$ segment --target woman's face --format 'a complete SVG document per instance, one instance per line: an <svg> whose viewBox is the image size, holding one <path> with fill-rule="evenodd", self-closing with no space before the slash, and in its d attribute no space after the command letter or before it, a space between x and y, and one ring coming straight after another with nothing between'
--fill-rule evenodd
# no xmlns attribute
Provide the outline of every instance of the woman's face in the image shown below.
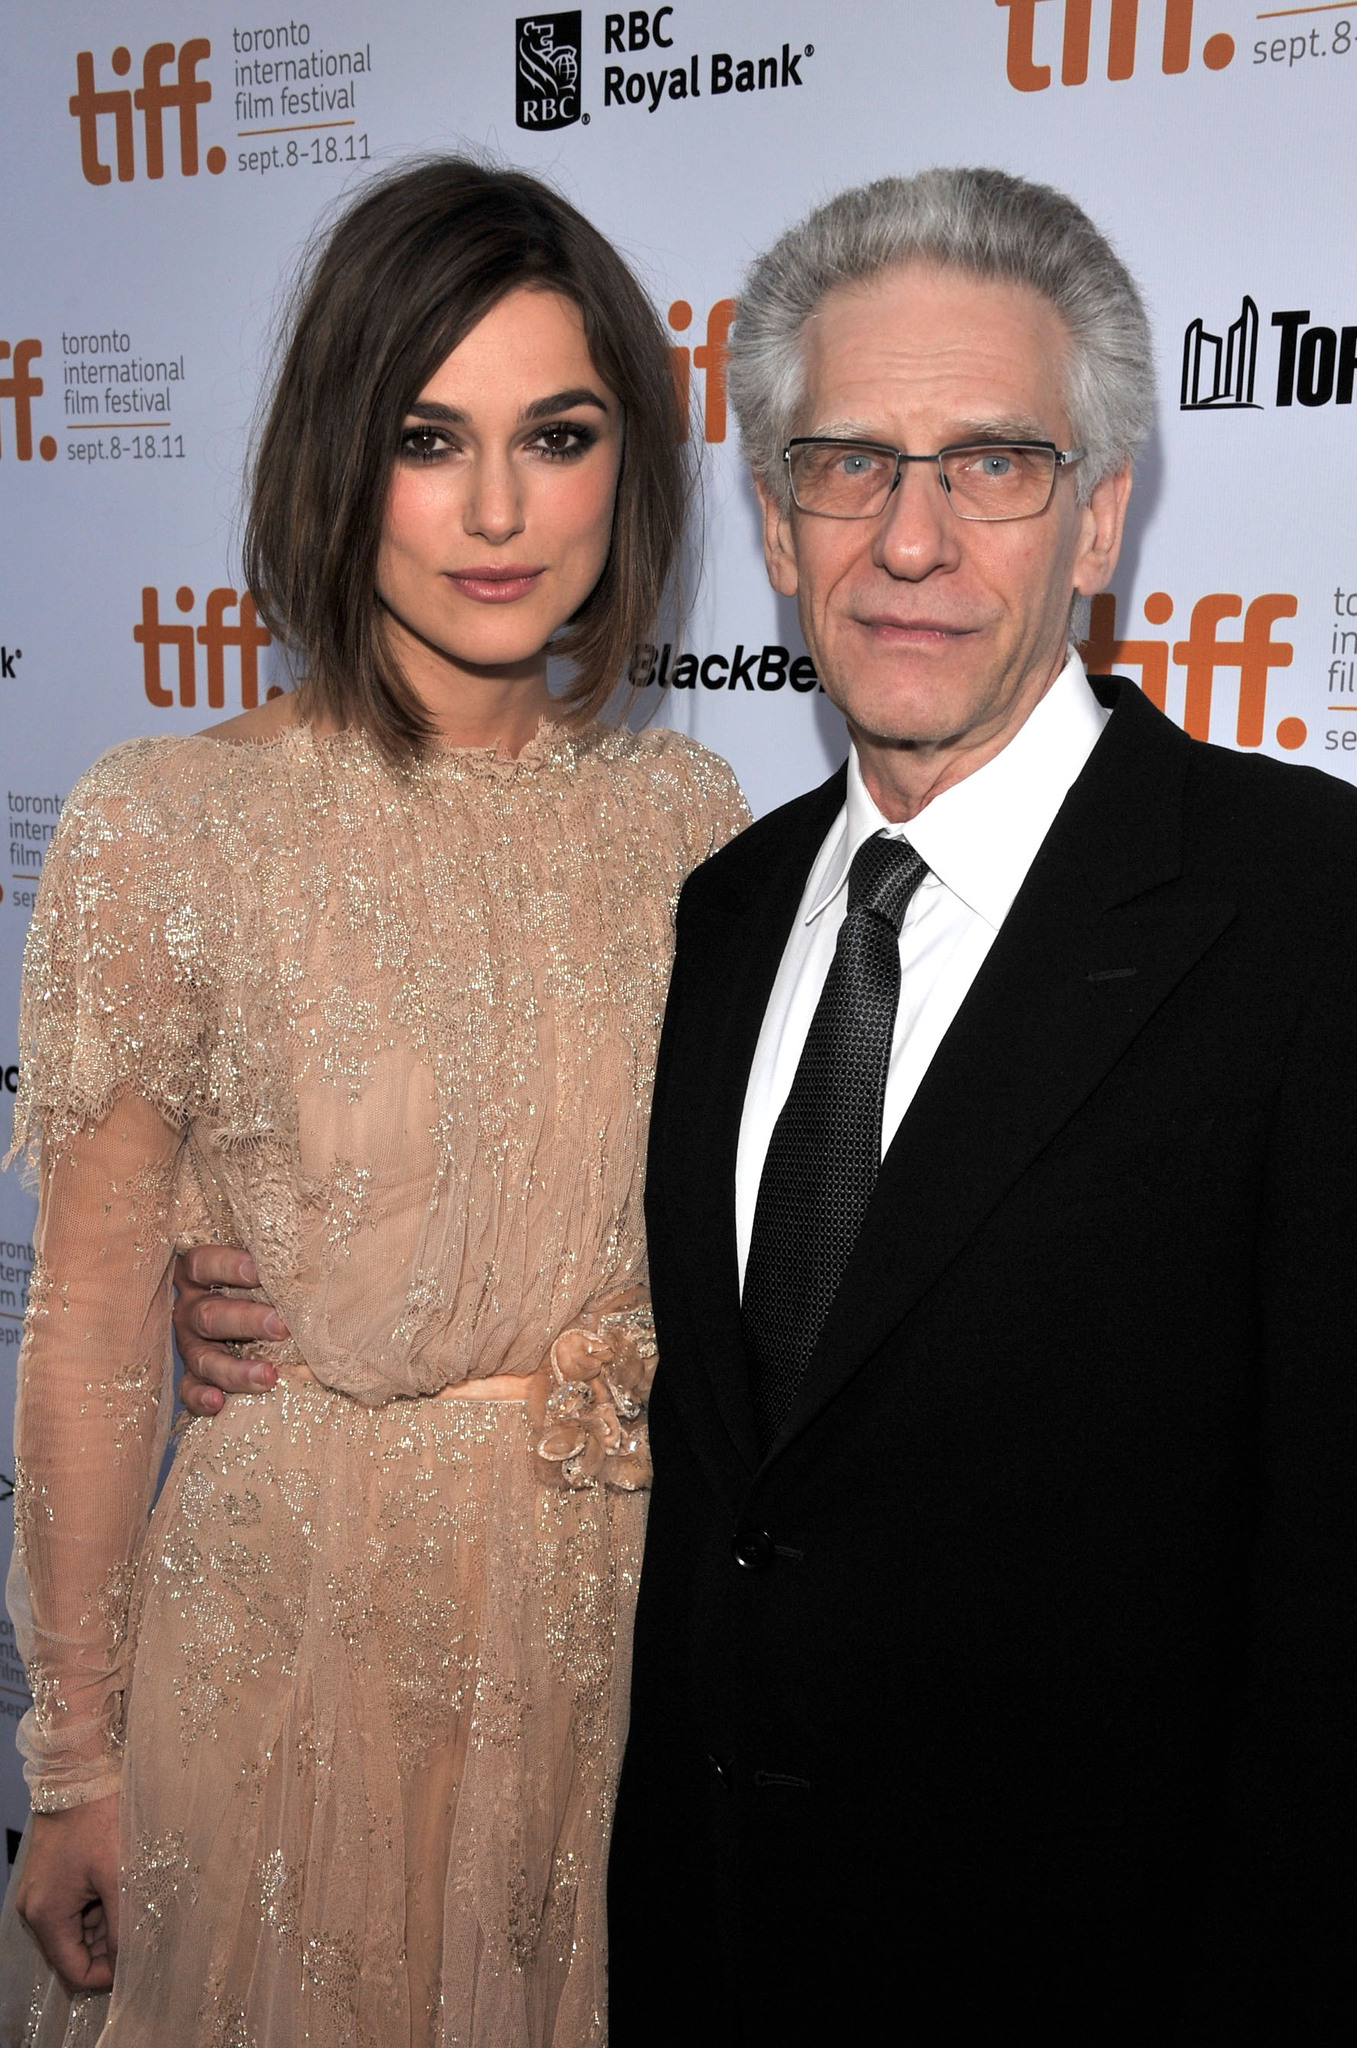
<svg viewBox="0 0 1357 2048"><path fill-rule="evenodd" d="M422 678L446 687L448 668L543 670L545 644L593 590L607 559L623 435L622 407L594 369L577 306L555 291L518 288L488 312L432 375L406 417L389 491L378 563L377 591L389 618L394 653L417 692Z"/></svg>

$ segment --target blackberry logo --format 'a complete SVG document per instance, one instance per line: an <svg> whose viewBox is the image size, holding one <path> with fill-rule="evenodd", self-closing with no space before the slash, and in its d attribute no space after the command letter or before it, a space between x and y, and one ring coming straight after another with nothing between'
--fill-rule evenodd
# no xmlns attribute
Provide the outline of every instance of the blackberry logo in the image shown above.
<svg viewBox="0 0 1357 2048"><path fill-rule="evenodd" d="M580 120L580 81L581 11L572 12L519 18L516 23L516 123L521 129L556 130Z"/></svg>

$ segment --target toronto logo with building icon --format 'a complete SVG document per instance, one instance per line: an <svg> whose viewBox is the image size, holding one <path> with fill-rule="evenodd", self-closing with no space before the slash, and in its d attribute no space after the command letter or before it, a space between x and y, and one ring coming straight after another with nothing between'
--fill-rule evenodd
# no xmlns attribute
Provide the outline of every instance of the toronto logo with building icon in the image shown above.
<svg viewBox="0 0 1357 2048"><path fill-rule="evenodd" d="M1185 330L1182 363L1180 410L1261 409L1254 400L1259 324L1258 308L1250 295L1243 295L1240 313L1223 337L1206 331L1202 318L1196 317Z"/></svg>

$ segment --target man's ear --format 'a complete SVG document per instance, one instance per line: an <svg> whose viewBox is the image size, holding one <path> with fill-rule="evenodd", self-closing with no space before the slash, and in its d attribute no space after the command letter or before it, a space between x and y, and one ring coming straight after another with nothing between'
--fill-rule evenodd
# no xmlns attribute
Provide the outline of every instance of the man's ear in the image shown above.
<svg viewBox="0 0 1357 2048"><path fill-rule="evenodd" d="M798 582L793 530L789 511L784 511L774 496L762 481L756 478L755 485L762 513L765 562L771 584L778 593L787 597L796 597Z"/></svg>
<svg viewBox="0 0 1357 2048"><path fill-rule="evenodd" d="M1132 478L1130 465L1126 464L1094 486L1088 504L1081 509L1081 548L1075 564L1073 587L1077 595L1092 596L1106 588L1115 570L1121 547Z"/></svg>

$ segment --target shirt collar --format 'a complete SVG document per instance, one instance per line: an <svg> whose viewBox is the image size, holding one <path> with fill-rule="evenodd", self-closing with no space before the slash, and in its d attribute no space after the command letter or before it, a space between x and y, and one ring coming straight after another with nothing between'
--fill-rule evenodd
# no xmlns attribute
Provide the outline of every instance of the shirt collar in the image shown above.
<svg viewBox="0 0 1357 2048"><path fill-rule="evenodd" d="M1080 657L1072 649L1063 669L1012 738L990 761L937 796L908 825L888 823L866 789L855 749L849 755L846 806L824 851L823 868L808 892L807 924L818 916L846 886L851 863L861 845L878 831L908 840L930 868L923 887L944 885L996 931L1000 927L1067 793L1085 765L1110 715L1092 694Z"/></svg>

